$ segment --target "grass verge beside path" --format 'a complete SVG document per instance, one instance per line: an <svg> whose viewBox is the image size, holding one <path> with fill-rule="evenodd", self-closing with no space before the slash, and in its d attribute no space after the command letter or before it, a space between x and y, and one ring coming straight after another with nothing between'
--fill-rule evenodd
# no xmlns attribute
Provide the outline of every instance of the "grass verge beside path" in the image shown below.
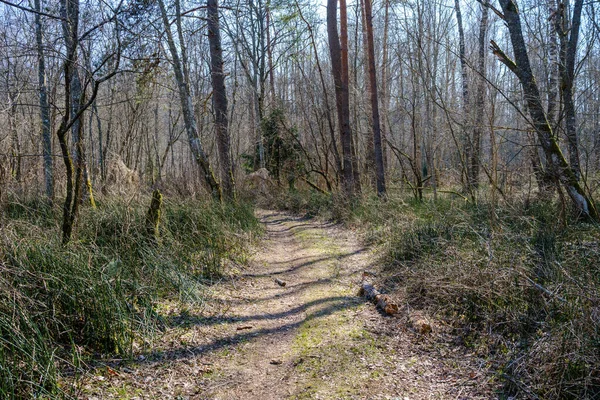
<svg viewBox="0 0 600 400"><path fill-rule="evenodd" d="M105 355L129 356L134 349L144 344L144 339L161 329L164 323L155 311L158 301L166 298L187 302L202 302L203 287L222 274L227 263L244 263L246 258L244 243L261 229L251 206L244 204L222 206L200 201L167 201L163 205L159 244L147 239L145 232L146 199L127 203L109 199L99 202L97 210L86 209L81 213L75 240L65 247L61 244L59 228L60 211L39 201L22 202L12 198L0 212L0 398L52 398L76 395L77 387L65 386L63 376L76 377L90 360Z"/></svg>

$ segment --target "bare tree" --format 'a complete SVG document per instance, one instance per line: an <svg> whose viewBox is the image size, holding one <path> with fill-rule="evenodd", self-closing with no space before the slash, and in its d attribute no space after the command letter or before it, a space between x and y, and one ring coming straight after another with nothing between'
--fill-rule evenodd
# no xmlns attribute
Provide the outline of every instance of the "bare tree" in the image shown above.
<svg viewBox="0 0 600 400"><path fill-rule="evenodd" d="M481 5L481 16L479 30L478 45L477 76L475 89L474 110L475 115L472 136L472 151L470 155L468 185L474 190L478 188L479 184L482 133L484 126L485 100L486 86L486 71L485 67L486 53L486 37L488 25L488 7Z"/></svg>
<svg viewBox="0 0 600 400"><path fill-rule="evenodd" d="M163 0L158 0L166 35L167 42L172 59L171 60L178 88L185 128L187 134L189 146L196 162L200 168L207 186L215 200L222 201L222 195L221 188L214 176L209 159L204 150L198 132L197 124L189 84L189 77L186 63L187 57L185 43L179 43L180 50L176 46L166 8ZM176 6L179 7L179 0L175 0ZM181 29L178 34L182 35ZM180 40L184 37L180 35ZM181 50L181 58L179 52Z"/></svg>
<svg viewBox="0 0 600 400"><path fill-rule="evenodd" d="M533 73L521 26L521 19L517 5L514 0L499 0L503 13L503 19L507 24L514 53L515 60L510 59L500 48L496 43L492 41L492 48L496 56L518 77L523 89L528 110L532 120L532 124L547 158L551 160L556 171L557 177L569 195L576 210L584 216L597 221L600 220L600 216L591 197L585 192L572 166L568 163L559 147L557 140L542 104L540 92Z"/></svg>
<svg viewBox="0 0 600 400"><path fill-rule="evenodd" d="M34 0L35 17L36 43L37 50L38 68L39 102L40 106L41 128L43 147L45 192L48 199L52 200L54 197L53 174L52 145L51 136L50 113L50 109L47 96L47 89L45 59L43 45L43 40L41 16L39 13L41 9L40 0Z"/></svg>
<svg viewBox="0 0 600 400"><path fill-rule="evenodd" d="M224 195L231 199L235 198L234 187L233 174L230 155L230 140L228 128L227 109L227 96L225 86L225 78L223 70L223 63L218 10L218 4L217 0L207 0L207 7L208 29L208 38L210 46L211 62L211 75L213 91L213 100L220 166L221 176L221 183L223 187Z"/></svg>
<svg viewBox="0 0 600 400"><path fill-rule="evenodd" d="M372 122L373 134L373 144L376 175L376 189L379 196L385 196L386 192L385 181L385 174L383 160L379 108L377 82L376 74L375 57L373 30L372 0L364 0L365 18L366 25L367 45L368 61L369 83L371 103Z"/></svg>
<svg viewBox="0 0 600 400"><path fill-rule="evenodd" d="M583 5L583 0L575 0L572 19L568 15L569 9L568 2L562 0L559 4L555 21L557 25L556 30L558 33L560 44L560 55L559 70L561 85L561 94L564 108L566 131L566 136L568 145L569 161L574 173L579 180L581 177L581 173L576 116L574 97L575 65Z"/></svg>

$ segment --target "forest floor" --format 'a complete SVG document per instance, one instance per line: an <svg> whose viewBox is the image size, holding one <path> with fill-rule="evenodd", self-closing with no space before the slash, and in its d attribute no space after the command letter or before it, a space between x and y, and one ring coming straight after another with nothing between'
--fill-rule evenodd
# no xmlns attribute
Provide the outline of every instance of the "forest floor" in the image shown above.
<svg viewBox="0 0 600 400"><path fill-rule="evenodd" d="M357 294L364 270L378 271L376 251L362 246L355 233L338 225L314 219L307 219L276 211L259 211L259 217L266 227L266 237L257 248L249 267L207 289L207 303L197 310L164 306L168 329L147 348L139 351L134 362L108 361L89 372L83 379L80 388L80 398L99 399L401 399L494 399L495 380L484 359L473 354L442 328L440 322L433 322L433 333L420 335L407 322L405 306L399 316L384 316ZM285 287L277 285L275 277L287 283Z"/></svg>

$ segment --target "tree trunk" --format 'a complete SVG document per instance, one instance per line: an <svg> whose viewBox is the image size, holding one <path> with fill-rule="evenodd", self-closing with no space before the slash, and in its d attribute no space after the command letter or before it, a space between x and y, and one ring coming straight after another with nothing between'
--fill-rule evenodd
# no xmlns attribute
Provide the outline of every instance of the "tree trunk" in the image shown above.
<svg viewBox="0 0 600 400"><path fill-rule="evenodd" d="M519 79L521 83L533 125L543 149L555 168L558 179L562 184L569 195L575 208L580 214L598 222L600 217L592 199L584 190L572 167L567 161L561 151L554 133L543 108L540 92L533 74L522 31L521 22L517 6L514 0L499 0L504 14L504 19L507 24L515 56L515 61L511 60L499 47L496 43L492 41L492 48L495 54Z"/></svg>
<svg viewBox="0 0 600 400"><path fill-rule="evenodd" d="M361 17L362 27L361 31L362 37L362 56L364 74L364 78L359 76L359 71L358 64L360 57L358 57L359 45L358 33L359 29L359 23L355 24L356 28L355 33L356 52L357 56L354 59L354 80L355 90L353 90L353 103L355 132L362 131L361 124L362 112L359 116L359 109L364 97L364 91L370 91L370 87L367 81L365 89L361 87L361 79L367 80L369 76L369 61L367 31L366 13L365 9L364 0L361 0L356 3L356 13L355 17L356 21ZM368 127L364 131L365 149L364 172L366 176L368 184L376 185L375 151L373 137L372 112L370 102L365 102L364 107L367 118Z"/></svg>
<svg viewBox="0 0 600 400"><path fill-rule="evenodd" d="M583 0L576 0L574 5L572 21L569 25L568 9L563 0L559 5L557 24L557 30L559 34L560 42L560 53L559 72L562 91L561 93L564 106L566 135L568 148L569 160L572 169L578 180L581 179L581 171L575 108L574 97L575 64L583 4Z"/></svg>
<svg viewBox="0 0 600 400"><path fill-rule="evenodd" d="M194 112L194 108L188 82L185 80L184 67L174 40L169 20L163 0L158 0L164 26L168 45L172 58L173 69L177 83L185 127L191 152L196 162L204 176L204 180L214 199L220 202L222 198L221 188L214 176L208 157L204 151L197 129L197 123Z"/></svg>
<svg viewBox="0 0 600 400"><path fill-rule="evenodd" d="M374 154L376 178L376 188L378 196L385 196L386 192L382 148L378 95L375 62L374 40L373 35L372 12L372 0L364 0L366 29L367 37L368 67L369 77L372 119Z"/></svg>
<svg viewBox="0 0 600 400"><path fill-rule="evenodd" d="M42 26L40 13L36 13L35 16L36 41L38 62L38 74L39 96L41 123L42 139L43 145L44 177L46 197L52 202L54 196L53 173L52 144L51 137L50 110L48 101L44 52L43 47ZM35 0L34 3L35 10L39 12L41 9L40 0Z"/></svg>
<svg viewBox="0 0 600 400"><path fill-rule="evenodd" d="M208 36L211 59L211 78L213 90L213 102L217 139L217 143L219 154L221 182L224 194L228 199L235 199L233 173L230 152L230 139L228 127L227 109L228 109L224 74L218 10L218 4L217 0L207 0Z"/></svg>
<svg viewBox="0 0 600 400"><path fill-rule="evenodd" d="M548 52L550 65L549 66L550 71L548 79L548 93L547 110L548 120L553 128L554 130L556 127L556 111L558 100L558 86L559 64L558 51L559 45L557 40L558 28L560 24L556 7L556 0L549 0L549 11L550 15L549 20L550 22Z"/></svg>
<svg viewBox="0 0 600 400"><path fill-rule="evenodd" d="M386 144L386 138L390 131L388 118L389 114L389 107L388 78L388 46L389 24L389 14L390 0L384 0L385 5L384 18L384 27L382 48L381 83L381 93L382 115L381 134L382 138L384 173L388 170L389 166L388 161L388 148Z"/></svg>
<svg viewBox="0 0 600 400"><path fill-rule="evenodd" d="M481 4L481 16L479 32L479 41L477 67L478 73L474 105L475 107L475 115L472 136L472 148L471 157L469 161L470 166L469 171L469 184L474 193L479 186L480 159L482 134L484 123L484 119L486 83L485 79L486 38L488 23L488 7Z"/></svg>
<svg viewBox="0 0 600 400"><path fill-rule="evenodd" d="M300 17L306 25L311 40L312 48L319 77L323 94L325 110L325 115L327 120L331 141L331 146L333 153L336 168L339 176L342 174L342 163L335 136L335 129L333 119L331 115L331 109L329 105L329 97L326 84L319 57L319 55L312 28L309 22L305 19L300 6L296 0L296 6Z"/></svg>
<svg viewBox="0 0 600 400"><path fill-rule="evenodd" d="M76 69L75 63L77 48L79 13L79 0L63 0L61 4L61 17L63 18L62 27L65 40L66 54L64 66L64 82L65 88L64 93L65 97L64 99L65 109L61 124L57 132L66 174L66 196L63 204L62 241L64 245L69 242L72 236L73 226L77 215L80 195L81 179L82 175L80 165L74 170L74 165L70 150L67 141L68 126L73 117L72 110L73 103L72 98L71 87Z"/></svg>
<svg viewBox="0 0 600 400"><path fill-rule="evenodd" d="M335 84L336 98L336 102L342 149L342 156L343 162L341 179L346 195L353 198L355 189L352 165L352 140L349 119L350 115L349 106L348 77L347 38L347 28L345 4L345 0L340 1L341 14L342 38L341 43L337 28L337 0L328 0L327 5L327 24L329 47L332 65L332 72Z"/></svg>
<svg viewBox="0 0 600 400"><path fill-rule="evenodd" d="M462 110L463 114L462 127L465 149L464 159L462 154L459 154L461 160L465 160L461 163L463 167L464 186L466 190L471 196L472 200L475 201L475 194L470 183L470 164L469 162L472 158L473 151L472 144L468 132L470 131L471 115L467 66L465 42L464 30L460 5L460 0L455 0L455 7L459 39L459 58L461 67L462 87Z"/></svg>

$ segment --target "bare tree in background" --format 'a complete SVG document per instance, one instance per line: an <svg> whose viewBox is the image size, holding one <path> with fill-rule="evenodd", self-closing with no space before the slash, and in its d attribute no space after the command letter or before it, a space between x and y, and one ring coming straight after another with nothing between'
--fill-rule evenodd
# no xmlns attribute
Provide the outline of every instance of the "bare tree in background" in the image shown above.
<svg viewBox="0 0 600 400"><path fill-rule="evenodd" d="M38 68L39 102L40 106L41 128L43 147L45 192L47 197L51 202L54 197L53 174L52 145L51 136L50 109L48 101L46 75L45 59L43 45L43 31L40 12L41 8L40 0L34 0L35 18L35 28Z"/></svg>
<svg viewBox="0 0 600 400"><path fill-rule="evenodd" d="M531 65L521 26L521 19L517 5L514 0L499 0L503 13L503 18L507 24L514 53L515 60L510 59L495 42L492 42L492 48L495 54L519 79L522 86L529 113L531 117L533 126L547 158L551 160L558 180L562 184L569 195L577 211L582 215L596 221L600 220L600 216L591 197L584 190L572 166L568 163L559 147L557 138L549 122L542 104L540 92L532 71Z"/></svg>
<svg viewBox="0 0 600 400"><path fill-rule="evenodd" d="M581 17L583 6L583 0L575 0L572 18L568 14L569 12L568 1L561 0L558 5L557 15L555 21L560 43L560 57L559 68L561 95L564 107L566 134L568 147L569 161L572 169L578 180L581 179L581 171L575 106L574 97L575 65L581 22Z"/></svg>
<svg viewBox="0 0 600 400"><path fill-rule="evenodd" d="M366 25L368 64L368 69L372 119L373 139L373 144L376 178L376 188L378 196L385 196L386 192L385 177L381 137L381 131L377 82L376 74L375 55L373 32L372 0L364 0L365 18Z"/></svg>
<svg viewBox="0 0 600 400"><path fill-rule="evenodd" d="M347 42L347 23L344 18L346 15L345 0L340 0L341 18L341 41L337 25L337 0L328 0L327 7L327 24L328 38L336 96L336 104L342 149L342 183L345 193L349 196L353 196L355 192L355 186L353 170L352 137L350 125L349 93L348 86L348 65Z"/></svg>
<svg viewBox="0 0 600 400"><path fill-rule="evenodd" d="M486 59L486 38L488 26L488 7L481 4L481 16L479 30L477 65L474 106L474 121L471 141L472 143L472 151L470 155L469 164L468 184L472 191L475 191L479 186L480 161L481 157L481 144L484 126L485 101L486 85L486 67L485 63Z"/></svg>
<svg viewBox="0 0 600 400"><path fill-rule="evenodd" d="M223 61L219 22L219 13L217 0L207 0L207 7L208 29L208 38L210 47L211 61L211 76L213 91L212 95L215 117L218 150L219 154L221 182L225 196L231 199L235 198L234 187L233 174L230 155L230 138L228 129L227 108L227 97L225 85L225 78L223 70Z"/></svg>
<svg viewBox="0 0 600 400"><path fill-rule="evenodd" d="M208 157L205 152L199 136L192 98L189 85L189 73L187 67L187 56L185 43L181 41L184 38L180 28L178 29L180 37L179 50L175 42L171 27L171 23L168 17L166 8L163 0L158 0L162 18L165 29L166 37L170 53L172 58L171 61L177 83L180 100L184 122L190 148L196 162L200 167L203 174L207 186L215 200L222 201L222 195L221 188L214 175ZM179 0L175 0L176 8L180 10ZM178 12L177 19L180 23L181 16Z"/></svg>

